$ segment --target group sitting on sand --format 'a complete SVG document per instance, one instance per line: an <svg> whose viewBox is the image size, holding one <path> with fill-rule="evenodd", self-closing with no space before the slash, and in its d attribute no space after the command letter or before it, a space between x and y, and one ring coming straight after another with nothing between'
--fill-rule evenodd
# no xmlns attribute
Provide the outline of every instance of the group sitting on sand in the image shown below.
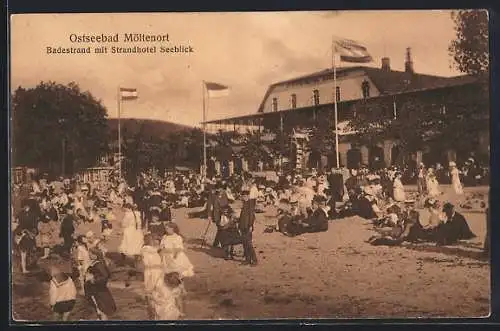
<svg viewBox="0 0 500 331"><path fill-rule="evenodd" d="M433 198L428 198L425 203L427 217L423 217L419 212L409 206L402 208L397 205L389 206L382 217L377 218L372 221L378 234L367 240L373 245L399 245L406 241L409 242L417 242L421 241L430 242L435 242L438 246L443 246L455 244L461 240L466 240L474 238L475 234L471 231L465 218L462 214L456 211L454 205L448 202L441 206L440 202Z"/></svg>

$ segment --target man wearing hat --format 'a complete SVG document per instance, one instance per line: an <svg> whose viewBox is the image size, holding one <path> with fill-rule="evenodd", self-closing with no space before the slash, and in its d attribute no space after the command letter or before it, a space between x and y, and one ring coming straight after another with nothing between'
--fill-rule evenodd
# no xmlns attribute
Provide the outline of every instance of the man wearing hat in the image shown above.
<svg viewBox="0 0 500 331"><path fill-rule="evenodd" d="M243 190L241 193L242 201L243 203L239 219L238 225L240 232L242 242L244 251L245 260L244 264L255 265L257 264L257 260L256 253L253 247L252 240L252 234L254 225L255 217L255 213L252 209L251 203L249 199L249 190Z"/></svg>
<svg viewBox="0 0 500 331"><path fill-rule="evenodd" d="M222 209L229 206L229 200L222 185L219 181L215 186L215 194L211 195L208 201L207 200L207 205L206 209L208 214L208 219L216 224L218 229L219 229L221 218L222 213ZM216 247L220 246L220 241L218 235L219 231L218 230L216 236L214 240L213 246Z"/></svg>
<svg viewBox="0 0 500 331"><path fill-rule="evenodd" d="M74 222L77 220L73 212L74 206L70 204L65 205L66 215L61 222L60 235L63 239L63 252L69 255L73 244L73 236L75 229Z"/></svg>
<svg viewBox="0 0 500 331"><path fill-rule="evenodd" d="M251 204L252 210L254 213L256 206L257 200L259 196L259 190L255 181L255 180L252 175L248 176L247 184L249 191L249 200Z"/></svg>
<svg viewBox="0 0 500 331"><path fill-rule="evenodd" d="M450 203L445 203L443 206L443 211L446 216L446 221L438 226L436 233L436 237L438 244L443 245L448 245L456 243L459 240L467 240L476 237L474 233L472 233L464 216L456 211L454 205Z"/></svg>
<svg viewBox="0 0 500 331"><path fill-rule="evenodd" d="M302 215L298 206L298 198L296 195L292 195L290 199L290 210L281 217L278 222L278 230L285 235L292 236L300 233L299 228L301 228L300 223L306 218Z"/></svg>
<svg viewBox="0 0 500 331"><path fill-rule="evenodd" d="M172 215L170 207L167 201L166 200L162 200L161 203L160 209L161 207L161 209L159 217L161 222L171 222L172 220Z"/></svg>
<svg viewBox="0 0 500 331"><path fill-rule="evenodd" d="M328 230L328 209L326 206L326 199L322 196L317 195L313 200L313 212L311 216L305 220L304 225L305 225L304 232L310 232L308 233L317 232L324 232Z"/></svg>
<svg viewBox="0 0 500 331"><path fill-rule="evenodd" d="M427 172L424 163L421 162L419 165L417 176L417 186L418 192L420 195L424 195L426 191L426 182Z"/></svg>
<svg viewBox="0 0 500 331"><path fill-rule="evenodd" d="M358 176L358 171L355 169L351 169L351 176L346 180L345 184L349 198L350 201L352 205L352 209L354 213L357 213L358 209L359 209L358 204L359 196L361 192L361 187L360 180Z"/></svg>

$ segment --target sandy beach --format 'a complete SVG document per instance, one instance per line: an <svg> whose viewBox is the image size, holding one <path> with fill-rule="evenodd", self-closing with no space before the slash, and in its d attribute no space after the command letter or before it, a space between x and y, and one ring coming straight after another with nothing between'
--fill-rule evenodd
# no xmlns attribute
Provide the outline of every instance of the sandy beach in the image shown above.
<svg viewBox="0 0 500 331"><path fill-rule="evenodd" d="M234 319L334 318L483 317L489 315L490 295L490 262L481 255L486 229L484 212L473 210L462 211L476 237L453 246L437 247L433 243L404 245L400 247L373 246L365 242L374 233L369 222L359 217L352 217L331 221L328 232L302 235L293 239L277 232L264 233L265 226L276 222L276 208L270 208L264 213L258 214L254 234L254 243L260 264L254 267L240 265L242 250L238 245L236 261L223 260L221 249L210 248L215 232L215 226L211 224L207 236L207 245L203 245L200 239L207 225L207 220L187 218L188 209L173 210L184 237L188 255L195 267L195 276L184 281L188 292L186 320ZM117 302L118 312L110 318L117 320L140 320L147 319L140 275L126 287L127 267L116 264L116 249L120 241L120 228L116 223L114 232L107 245L113 274L109 286ZM48 302L48 282L40 282L39 275L21 275L14 260L13 281L13 315L16 320L47 320L50 313ZM71 320L86 320L97 318L82 296L71 316ZM99 224L90 224L79 227L78 232L84 233L90 229L99 234ZM474 188L466 191L469 196L478 190ZM42 267L51 261L39 262ZM116 209L119 220L121 211Z"/></svg>

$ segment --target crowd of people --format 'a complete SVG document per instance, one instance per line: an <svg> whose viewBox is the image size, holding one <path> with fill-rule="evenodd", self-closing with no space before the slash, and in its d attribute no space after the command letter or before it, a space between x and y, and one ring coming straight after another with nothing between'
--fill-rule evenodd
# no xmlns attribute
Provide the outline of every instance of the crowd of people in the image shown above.
<svg viewBox="0 0 500 331"><path fill-rule="evenodd" d="M184 251L183 238L180 233L179 228L173 221L170 208L174 205L163 199L164 195L159 200L156 187L148 187L144 186L130 187L122 180L118 180L106 189L92 189L91 185L82 183L69 179L61 179L50 181L43 177L26 185L14 188L13 201L14 222L12 227L14 236L14 246L20 257L21 272L25 274L35 267L37 263L56 255L56 260L50 259L47 273L51 275L49 301L57 319L66 320L74 306L78 293L83 294L89 304L94 308L98 318L104 320L118 309L107 285L111 275L108 267L110 262L106 257L108 240L113 230L114 221L121 221L121 242L118 248L124 262L131 258L135 263L129 275L136 274L141 260L144 268L144 289L148 304L150 319L166 320L177 319L183 317L183 304L182 299L185 294L183 279L194 275L194 268ZM88 230L84 235L79 230L89 223L98 223L102 231L100 236ZM113 211L116 207L124 211L122 219L117 220ZM72 271L69 276L63 269L70 262ZM140 200L135 193L143 189L143 195ZM42 257L37 253L42 250ZM130 285L128 279L126 286ZM183 193L176 196L181 197Z"/></svg>
<svg viewBox="0 0 500 331"><path fill-rule="evenodd" d="M15 187L12 202L15 219L13 229L15 246L20 256L21 271L26 274L37 261L56 255L63 261L71 261L73 272L68 276L63 270L61 262L51 262L50 304L57 319L67 320L79 293L83 294L100 319L105 320L116 311L117 307L107 285L111 275L108 267L107 244L116 223L120 223L121 242L118 249L123 261L133 260L126 287L142 265L149 318L160 320L175 320L183 317L185 291L183 279L194 276L194 268L186 253L184 239L171 209L190 208L189 217L208 219L207 229L202 236L203 241L211 224L215 224L217 231L212 246L223 250L225 259L234 260L234 245L243 245L243 265L258 266L258 259L252 243L256 214L271 208L277 209L276 224L267 227L265 232L278 231L287 236L294 237L306 233L327 232L331 221L351 215L356 215L372 220L377 234L367 241L374 245L399 245L405 242L430 241L440 245L448 245L474 237L463 215L459 213L451 202L439 201L442 193L435 170L420 164L416 173L418 195L409 196L403 183L403 173L396 167L372 170L365 166L354 169L334 169L324 172L295 173L279 174L274 178L259 177L249 173L233 174L225 178L218 176L204 179L194 172L180 173L167 173L161 176L156 172L142 172L132 186L120 178L100 188L74 180L60 178L51 181L43 177L26 185ZM465 174L451 161L448 172L453 192L459 201L464 192L462 182ZM90 231L79 233L78 228L87 223L100 223L100 236ZM124 212L119 220L114 212L118 208ZM421 201L425 210L417 211Z"/></svg>

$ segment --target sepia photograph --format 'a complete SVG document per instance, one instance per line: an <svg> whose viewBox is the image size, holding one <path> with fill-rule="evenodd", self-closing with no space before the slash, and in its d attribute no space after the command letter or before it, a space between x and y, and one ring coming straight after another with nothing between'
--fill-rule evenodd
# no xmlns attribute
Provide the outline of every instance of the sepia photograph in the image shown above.
<svg viewBox="0 0 500 331"><path fill-rule="evenodd" d="M490 316L491 283L489 195L490 183L490 100L488 10L356 10L346 11L17 14L10 16L10 318L15 323L98 321L158 321L334 319L483 318Z"/></svg>

